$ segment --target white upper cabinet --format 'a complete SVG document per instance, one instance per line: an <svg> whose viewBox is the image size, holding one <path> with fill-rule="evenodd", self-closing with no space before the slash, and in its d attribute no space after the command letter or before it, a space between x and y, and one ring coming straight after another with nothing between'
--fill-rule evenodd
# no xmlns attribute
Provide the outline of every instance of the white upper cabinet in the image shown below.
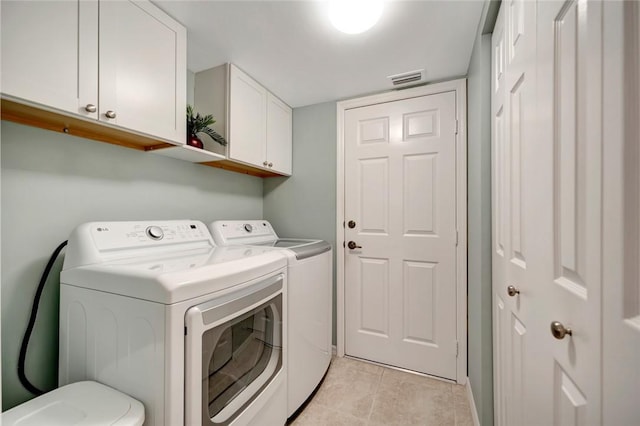
<svg viewBox="0 0 640 426"><path fill-rule="evenodd" d="M186 143L186 33L183 27L149 2L129 1L100 1L99 71L100 119L137 131L181 143Z"/></svg>
<svg viewBox="0 0 640 426"><path fill-rule="evenodd" d="M213 166L244 172L258 176L292 175L292 109L255 80L232 64L227 64L199 72L195 75L195 86L194 103L195 110L201 114L212 114L217 121L212 127L226 138L228 143L226 161L222 161Z"/></svg>
<svg viewBox="0 0 640 426"><path fill-rule="evenodd" d="M260 167L268 167L266 155L267 97L267 90L242 71L231 64L230 69L230 78L229 125L228 139L229 143L229 158Z"/></svg>
<svg viewBox="0 0 640 426"><path fill-rule="evenodd" d="M183 145L186 137L186 29L148 1L81 0L77 1L27 2L11 1L2 3L2 92L11 99L98 120L125 129Z"/></svg>
<svg viewBox="0 0 640 426"><path fill-rule="evenodd" d="M229 130L228 136L229 142L229 158L273 171L279 174L291 175L292 157L292 112L291 108L237 67L229 65Z"/></svg>
<svg viewBox="0 0 640 426"><path fill-rule="evenodd" d="M98 1L59 1L43 2L7 1L2 3L1 38L2 59L1 88L4 95L87 117L97 118L98 90Z"/></svg>
<svg viewBox="0 0 640 426"><path fill-rule="evenodd" d="M290 175L292 171L292 111L290 107L269 92L267 103L267 114L266 157L268 161L267 166L282 173Z"/></svg>

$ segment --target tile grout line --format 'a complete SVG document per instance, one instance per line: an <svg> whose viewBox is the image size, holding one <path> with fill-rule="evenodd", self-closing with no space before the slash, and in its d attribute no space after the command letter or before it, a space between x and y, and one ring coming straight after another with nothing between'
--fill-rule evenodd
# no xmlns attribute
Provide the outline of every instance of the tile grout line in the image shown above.
<svg viewBox="0 0 640 426"><path fill-rule="evenodd" d="M458 421L457 420L458 414L457 416L457 412L456 405L457 407L456 400L456 395L453 388L453 384L451 388L452 396L453 408L454 426L457 426Z"/></svg>
<svg viewBox="0 0 640 426"><path fill-rule="evenodd" d="M373 410L376 401L381 388L382 377L383 377L385 371L386 370L382 369L379 376L377 386L376 384L376 389L368 415L365 422L365 425L368 425L370 423Z"/></svg>

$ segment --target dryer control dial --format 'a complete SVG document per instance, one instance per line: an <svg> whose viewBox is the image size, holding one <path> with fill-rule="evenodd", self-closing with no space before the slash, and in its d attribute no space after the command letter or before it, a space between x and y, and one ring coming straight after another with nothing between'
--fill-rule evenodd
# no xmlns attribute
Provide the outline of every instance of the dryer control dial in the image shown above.
<svg viewBox="0 0 640 426"><path fill-rule="evenodd" d="M164 233L162 229L158 226L150 226L146 229L146 233L151 239L156 240L160 240L164 237Z"/></svg>
<svg viewBox="0 0 640 426"><path fill-rule="evenodd" d="M253 227L252 225L247 223L248 224L244 224L244 230L248 232L249 233L251 233L253 231Z"/></svg>

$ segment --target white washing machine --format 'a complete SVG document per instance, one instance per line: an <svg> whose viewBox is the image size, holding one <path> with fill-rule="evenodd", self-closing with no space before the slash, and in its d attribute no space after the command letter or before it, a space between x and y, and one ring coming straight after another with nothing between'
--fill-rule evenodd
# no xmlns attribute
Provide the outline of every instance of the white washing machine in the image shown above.
<svg viewBox="0 0 640 426"><path fill-rule="evenodd" d="M216 243L220 245L229 245L238 244L250 247L270 247L287 254L288 262L288 365L287 415L291 416L309 397L322 379L330 364L332 352L332 292L333 282L331 245L324 240L279 238L268 221L262 220L251 220L247 221L215 221L209 227Z"/></svg>
<svg viewBox="0 0 640 426"><path fill-rule="evenodd" d="M97 222L81 225L71 234L61 276L59 385L86 380L94 380L119 390L142 402L146 413L145 425L283 425L286 421L286 305L287 259L280 253L265 249L241 247L216 247L206 226L199 221L134 222Z"/></svg>

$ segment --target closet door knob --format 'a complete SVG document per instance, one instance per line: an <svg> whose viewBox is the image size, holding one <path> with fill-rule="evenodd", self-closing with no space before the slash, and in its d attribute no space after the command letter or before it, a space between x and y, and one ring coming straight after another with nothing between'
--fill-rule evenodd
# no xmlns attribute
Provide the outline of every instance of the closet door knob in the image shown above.
<svg viewBox="0 0 640 426"><path fill-rule="evenodd" d="M263 166L267 166L268 164L267 160L266 162L265 160L263 163Z"/></svg>
<svg viewBox="0 0 640 426"><path fill-rule="evenodd" d="M112 119L116 118L116 112L111 110L107 110L105 114L106 117Z"/></svg>
<svg viewBox="0 0 640 426"><path fill-rule="evenodd" d="M268 164L268 168L269 166L271 168L273 165L273 163L269 162Z"/></svg>
<svg viewBox="0 0 640 426"><path fill-rule="evenodd" d="M509 296L513 297L520 293L521 292L512 285L509 285L507 288L507 292Z"/></svg>
<svg viewBox="0 0 640 426"><path fill-rule="evenodd" d="M87 104L84 109L85 109L86 112L93 113L97 111L97 109L96 105L92 104Z"/></svg>
<svg viewBox="0 0 640 426"><path fill-rule="evenodd" d="M551 332L553 336L554 337L559 340L561 340L567 335L572 336L572 330L571 328L567 328L561 323L557 321L553 321L550 326Z"/></svg>

